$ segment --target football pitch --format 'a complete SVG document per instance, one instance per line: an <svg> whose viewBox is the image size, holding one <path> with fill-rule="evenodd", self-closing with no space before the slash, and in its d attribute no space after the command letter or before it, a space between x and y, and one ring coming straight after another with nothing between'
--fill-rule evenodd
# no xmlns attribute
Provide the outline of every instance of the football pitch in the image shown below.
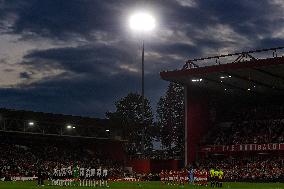
<svg viewBox="0 0 284 189"><path fill-rule="evenodd" d="M212 188L209 186L197 186L193 185L177 186L170 186L162 184L159 182L113 182L115 183L110 183L110 184L109 188L120 189L175 189L173 188L182 189L199 189ZM0 189L36 189L40 188L55 189L63 188L70 189L75 189L80 188L78 189L97 188L107 188L105 187L85 187L53 186L49 186L47 181L45 186L37 186L35 181L31 181L27 182L18 181L16 182L0 182ZM221 188L228 189L284 189L284 183L224 183L223 187Z"/></svg>

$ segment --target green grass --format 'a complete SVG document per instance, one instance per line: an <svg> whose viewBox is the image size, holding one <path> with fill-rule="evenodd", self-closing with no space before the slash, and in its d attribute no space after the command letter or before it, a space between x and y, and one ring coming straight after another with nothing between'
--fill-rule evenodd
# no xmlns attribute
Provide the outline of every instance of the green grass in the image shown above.
<svg viewBox="0 0 284 189"><path fill-rule="evenodd" d="M207 186L199 186L187 185L183 187L181 186L170 186L162 184L159 182L117 182L113 183L110 183L110 189L164 189L208 189L211 187ZM1 182L0 180L0 189L37 189L41 188L52 189L75 189L77 188L82 189L93 188L91 187L68 187L52 186L46 185L43 187L39 187L37 186L35 181L23 182L20 181L16 182ZM223 185L223 189L284 189L284 183L224 183ZM103 189L105 187L95 187L97 188L101 188ZM49 184L46 181L45 184Z"/></svg>

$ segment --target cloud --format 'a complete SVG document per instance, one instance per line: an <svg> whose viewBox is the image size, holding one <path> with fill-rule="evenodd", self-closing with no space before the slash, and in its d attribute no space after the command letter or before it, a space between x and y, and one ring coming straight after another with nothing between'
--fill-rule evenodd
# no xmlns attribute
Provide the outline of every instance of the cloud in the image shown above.
<svg viewBox="0 0 284 189"><path fill-rule="evenodd" d="M141 48L138 37L131 33L127 27L127 17L132 10L143 9L148 9L156 16L158 24L156 31L145 36L145 79L146 95L150 97L153 107L166 88L167 83L159 78L159 71L181 68L186 60L192 58L251 49L278 46L283 46L283 38L284 18L282 1L276 0L271 1L243 0L238 1L214 0L187 1L183 0L159 0L155 1L111 0L106 1L96 0L70 0L66 1L58 0L47 1L35 0L24 1L16 0L0 0L0 105L6 107L82 115L88 115L104 117L104 111L114 110L114 101L131 91L140 92Z"/></svg>
<svg viewBox="0 0 284 189"><path fill-rule="evenodd" d="M20 74L20 78L26 79L30 79L30 74L26 72L21 72Z"/></svg>
<svg viewBox="0 0 284 189"><path fill-rule="evenodd" d="M49 49L45 50L31 51L24 56L24 60L21 64L29 67L29 72L34 74L38 72L42 73L45 70L54 71L55 69L62 70L61 74L55 74L51 77L47 77L43 79L28 83L26 85L20 84L18 88L10 89L17 92L16 95L22 101L16 105L10 102L7 107L16 106L23 106L33 110L38 103L48 111L59 112L63 112L71 114L87 115L92 116L97 115L103 118L105 111L114 110L114 102L131 91L140 92L140 61L135 63L130 61L133 55L129 52L118 48L114 48L110 46L99 44L100 45L75 47L69 48ZM163 90L163 86L156 87L160 81L158 72L146 72L147 88L153 91L159 91ZM31 79L34 75L29 75L27 72L23 72L19 75L23 78ZM29 93L36 95L30 98ZM3 94L7 93L9 90L5 89ZM30 101L30 105L25 103ZM13 95L8 98L13 98ZM153 100L154 104L157 101ZM160 94L160 92L155 93Z"/></svg>
<svg viewBox="0 0 284 189"><path fill-rule="evenodd" d="M35 83L17 88L4 89L0 89L1 96L0 104L6 107L23 109L22 108L33 110L78 115L83 115L104 117L105 111L114 111L114 102L128 93L129 91L140 92L140 75L130 74L126 74L129 72L125 72L114 75L110 75L107 73L101 73L100 75L94 74L88 74L70 79L59 76L48 80L42 80ZM163 89L163 86L159 85L160 81L156 74L148 74L146 78L146 85L148 89L146 92L147 95L154 96L149 92L154 92L154 95L159 95Z"/></svg>
<svg viewBox="0 0 284 189"><path fill-rule="evenodd" d="M190 7L196 7L197 6L197 2L196 4L195 0L177 0L177 1L181 6Z"/></svg>
<svg viewBox="0 0 284 189"><path fill-rule="evenodd" d="M24 60L23 64L32 66L36 69L40 69L45 68L45 70L47 66L55 67L66 70L71 72L80 74L95 73L97 74L115 71L122 64L127 64L131 58L135 53L135 51L126 51L122 49L106 45L90 45L74 47L58 48L53 48L45 50L36 50L32 51L24 56L25 62Z"/></svg>

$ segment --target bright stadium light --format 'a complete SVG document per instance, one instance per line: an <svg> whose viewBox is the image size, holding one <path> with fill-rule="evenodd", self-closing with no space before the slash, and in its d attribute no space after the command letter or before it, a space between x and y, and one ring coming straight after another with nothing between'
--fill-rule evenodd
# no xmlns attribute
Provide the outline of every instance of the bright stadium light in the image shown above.
<svg viewBox="0 0 284 189"><path fill-rule="evenodd" d="M190 81L195 82L202 82L203 79L201 78L197 79L193 79Z"/></svg>
<svg viewBox="0 0 284 189"><path fill-rule="evenodd" d="M129 25L132 30L139 31L150 31L154 29L156 25L156 22L154 17L150 14L146 12L138 12L129 17L131 18L129 20Z"/></svg>
<svg viewBox="0 0 284 189"><path fill-rule="evenodd" d="M75 129L77 127L74 126L71 128Z"/></svg>
<svg viewBox="0 0 284 189"><path fill-rule="evenodd" d="M34 122L31 121L27 124L30 126L34 126Z"/></svg>
<svg viewBox="0 0 284 189"><path fill-rule="evenodd" d="M109 132L111 130L107 129L106 128L106 132Z"/></svg>
<svg viewBox="0 0 284 189"><path fill-rule="evenodd" d="M140 32L143 34L145 34L151 31L155 28L156 24L156 21L153 15L147 12L145 12L139 11L141 12L137 12L131 15L129 19L129 25L130 29L138 33ZM144 107L144 64L144 39L142 39L142 52L141 71L142 80L141 84L142 88L141 90L142 102L142 113L141 111L142 117L143 133L145 133L146 128L144 121L145 118L144 117L145 112ZM143 153L144 154L145 143L145 139L143 134L141 145L142 143L142 147Z"/></svg>
<svg viewBox="0 0 284 189"><path fill-rule="evenodd" d="M68 129L72 129L72 126L71 125L67 125L66 128Z"/></svg>
<svg viewBox="0 0 284 189"><path fill-rule="evenodd" d="M227 76L220 76L220 79L224 79L231 78L233 76L229 75Z"/></svg>

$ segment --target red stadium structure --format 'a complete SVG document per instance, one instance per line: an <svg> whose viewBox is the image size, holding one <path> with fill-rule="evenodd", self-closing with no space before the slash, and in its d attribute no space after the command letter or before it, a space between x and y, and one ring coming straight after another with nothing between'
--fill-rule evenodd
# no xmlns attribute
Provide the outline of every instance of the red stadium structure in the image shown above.
<svg viewBox="0 0 284 189"><path fill-rule="evenodd" d="M167 81L175 82L183 85L185 89L185 164L187 165L195 161L201 156L208 156L209 154L240 153L244 152L251 153L265 153L269 155L274 154L283 156L284 148L284 143L248 144L224 145L210 146L202 145L200 142L206 133L211 130L213 126L217 121L221 122L225 119L228 112L238 113L239 109L234 107L241 106L248 107L252 105L272 104L279 105L283 105L284 83L284 58L282 55L284 47L276 47L278 48L265 49L203 58L188 60L182 69L170 71L164 71L160 73L161 78ZM227 122L223 121L223 124Z"/></svg>

